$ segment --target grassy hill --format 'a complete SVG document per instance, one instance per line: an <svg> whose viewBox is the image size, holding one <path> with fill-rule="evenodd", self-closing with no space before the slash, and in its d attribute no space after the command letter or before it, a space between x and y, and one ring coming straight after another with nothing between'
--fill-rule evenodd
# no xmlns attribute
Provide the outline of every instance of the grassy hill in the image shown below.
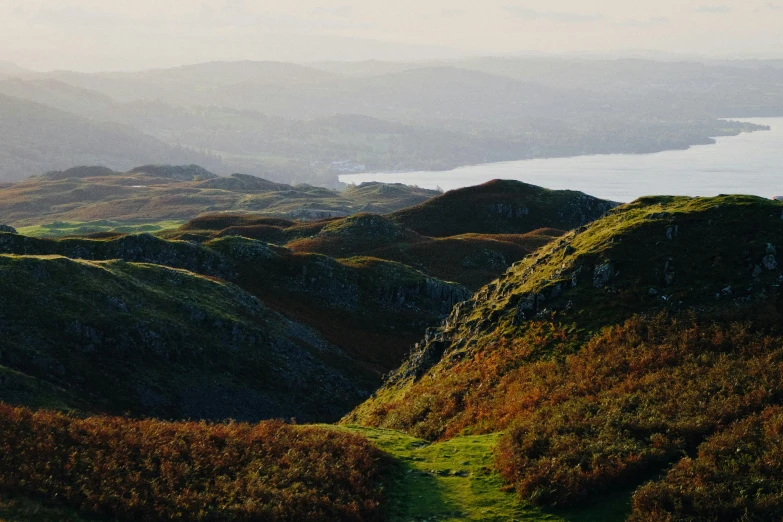
<svg viewBox="0 0 783 522"><path fill-rule="evenodd" d="M378 206L368 202L362 212L348 217L328 219L307 223L269 218L247 214L208 214L192 220L178 229L161 233L162 237L203 241L211 238L237 235L277 244L301 253L318 253L337 258L371 257L403 263L439 279L459 282L474 290L493 280L513 264L569 229L597 219L616 204L576 192L548 190L519 182L497 180L483 185L456 190L386 215L365 212ZM399 203L411 203L403 187L375 184L364 184L346 190L345 195L355 198L382 195L401 198Z"/></svg>
<svg viewBox="0 0 783 522"><path fill-rule="evenodd" d="M152 415L164 418L258 419L295 416L304 419L327 419L338 415L373 387L373 379L355 361L311 329L287 319L238 287L182 270L157 265L119 261L87 261L55 256L1 255L0 274L3 347L0 360L5 373L15 372L12 401L34 405L63 403L67 408L118 414Z"/></svg>
<svg viewBox="0 0 783 522"><path fill-rule="evenodd" d="M101 221L117 221L118 227L174 220L185 221L205 212L228 211L242 211L307 220L348 215L366 209L385 213L422 202L440 193L403 185L363 184L342 192L306 185L292 186L272 182L249 175L236 174L226 177L219 177L198 166L166 166L148 165L120 173L104 167L77 167L62 171L54 171L0 188L0 221L17 227L50 225L59 222L73 223L72 230L81 224L85 230L102 226ZM57 226L49 226L56 234Z"/></svg>
<svg viewBox="0 0 783 522"><path fill-rule="evenodd" d="M343 421L404 431L430 440L457 440L462 436L501 432L495 465L523 499L542 506L578 506L587 513L609 502L611 492L626 491L633 504L632 520L730 520L747 511L753 517L783 512L776 469L763 464L776 458L777 446L772 442L783 386L780 284L783 279L776 257L783 231L783 204L747 196L723 196L715 198L645 198L611 211L609 215L562 237L510 269L505 275L479 291L472 300L458 305L441 328L430 330L409 359L374 396ZM740 440L753 445L737 451ZM725 465L717 456L731 453Z"/></svg>
<svg viewBox="0 0 783 522"><path fill-rule="evenodd" d="M182 270L205 277L232 282L292 321L292 329L310 327L316 337L340 348L353 362L344 367L363 383L361 389L370 390L378 386L380 375L396 368L424 328L438 324L449 312L454 304L470 296L463 286L429 277L405 265L377 259L358 257L339 261L322 255L298 253L255 240L233 236L214 239L201 245L183 241L164 240L150 235L110 236L106 239L69 238L57 240L32 238L10 233L0 233L0 254L15 256L61 256L68 259L110 263L114 260L148 264L153 267ZM57 292L57 280L47 287L48 292ZM88 318L93 313L86 307L83 312ZM363 397L357 395L353 400L357 402ZM338 356L334 364L342 365Z"/></svg>
<svg viewBox="0 0 783 522"><path fill-rule="evenodd" d="M416 206L403 209L393 213L389 217L392 221L426 236L443 237L469 233L496 234L521 234L544 228L567 230L583 225L600 217L616 204L573 191L554 191L512 180L493 180L482 185L455 190Z"/></svg>
<svg viewBox="0 0 783 522"><path fill-rule="evenodd" d="M364 213L312 222L242 213L209 213L163 235L108 235L104 238L35 239L6 231L0 235L0 400L40 409L182 418L264 418L294 414L301 419L330 419L371 395L331 430L365 438L329 439L324 429L121 420L97 415L86 420L7 409L4 428L19 440L40 441L27 433L80 433L89 425L106 436L104 453L94 454L97 439L85 439L71 454L82 470L110 469L117 441L141 441L139 473L170 473L143 452L173 437L179 456L203 447L212 456L214 432L230 447L254 429L283 429L277 455L261 464L274 482L290 452L316 468L301 467L308 478L340 464L319 453L319 440L331 440L331 454L348 451L371 479L351 478L356 496L335 498L330 480L284 482L253 510L272 504L284 520L300 498L323 498L321 519L552 520L572 521L769 519L783 517L783 488L778 465L783 385L783 270L777 261L783 235L783 203L749 196L648 197L620 207L576 193L558 193L496 182L477 188L473 207L464 204L479 232L430 237L402 222L425 225L429 204L385 215ZM111 497L85 504L86 489L58 490L67 480L44 482L45 473L17 454L0 500L0 512L82 513L131 517L138 505ZM465 287L438 279L397 261L366 255L398 252L435 268L439 251L442 266L493 241L518 247L535 239L543 244L470 297ZM196 184L223 181L195 168L144 168L137 175ZM227 473L218 489L191 489L190 509L207 497L221 504L237 482ZM445 211L469 200L465 190L432 199L450 223L458 214ZM141 489L146 498L172 497L174 504L158 501L154 510L179 506L181 490ZM102 169L83 169L50 182L107 177ZM577 227L566 233L546 229L521 233L553 221ZM242 451L225 456L230 469L245 469ZM270 183L234 178L247 190ZM302 447L295 430L313 430ZM72 448L73 438L58 439L54 447ZM21 477L37 486L13 489ZM58 493L58 506L38 506ZM481 213L507 204L500 216ZM395 368L378 390L378 376ZM421 340L398 368L415 337ZM468 242L465 252L448 243ZM320 248L339 258L307 251ZM587 224L605 206L607 214ZM387 455L374 454L367 441ZM112 478L124 492L127 482Z"/></svg>

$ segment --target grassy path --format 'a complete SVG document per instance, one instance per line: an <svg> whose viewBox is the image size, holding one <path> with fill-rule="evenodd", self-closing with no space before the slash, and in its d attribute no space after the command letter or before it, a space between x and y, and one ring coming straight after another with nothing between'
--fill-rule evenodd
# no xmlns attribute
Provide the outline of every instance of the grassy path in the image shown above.
<svg viewBox="0 0 783 522"><path fill-rule="evenodd" d="M502 478L493 469L493 449L499 435L468 436L434 444L394 431L360 427L340 427L368 437L379 448L395 457L400 464L400 469L388 492L389 508L388 518L389 522L416 521L530 521L601 522L623 521L627 515L628 493L621 493L606 499L596 506L568 512L547 512L518 500L513 492L504 491Z"/></svg>

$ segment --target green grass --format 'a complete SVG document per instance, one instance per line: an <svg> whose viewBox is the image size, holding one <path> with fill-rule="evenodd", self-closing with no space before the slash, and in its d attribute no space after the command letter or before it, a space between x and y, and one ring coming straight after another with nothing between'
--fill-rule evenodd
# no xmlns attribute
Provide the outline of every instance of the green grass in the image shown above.
<svg viewBox="0 0 783 522"><path fill-rule="evenodd" d="M18 228L18 234L35 237L61 237L71 235L82 235L94 233L110 232L131 234L140 233L154 233L177 228L185 222L178 220L169 220L150 222L134 222L103 220L81 222L77 221L58 221L50 223Z"/></svg>
<svg viewBox="0 0 783 522"><path fill-rule="evenodd" d="M30 521L41 522L84 522L85 520L77 515L74 511L68 509L54 508L46 506L37 501L21 498L12 498L4 495L0 495L0 522L26 522Z"/></svg>
<svg viewBox="0 0 783 522"><path fill-rule="evenodd" d="M494 449L500 434L457 437L444 442L432 443L396 431L354 426L342 426L338 428L363 435L380 449L396 458L399 468L387 490L388 522L417 521L516 521L607 522L624 520L629 511L630 491L622 492L583 509L560 512L545 511L519 500L514 493L506 490L503 480L494 468Z"/></svg>
<svg viewBox="0 0 783 522"><path fill-rule="evenodd" d="M80 401L65 390L52 384L0 365L0 402L15 404L25 404L37 409L46 409L69 412L77 411L83 406Z"/></svg>

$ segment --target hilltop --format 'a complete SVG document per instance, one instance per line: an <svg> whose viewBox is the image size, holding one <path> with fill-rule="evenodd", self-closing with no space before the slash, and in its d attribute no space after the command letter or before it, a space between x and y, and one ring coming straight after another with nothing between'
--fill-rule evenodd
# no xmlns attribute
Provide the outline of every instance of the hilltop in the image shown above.
<svg viewBox="0 0 783 522"><path fill-rule="evenodd" d="M448 440L470 434L503 432L496 453L496 466L526 501L547 506L590 505L614 501L621 492L629 498L634 487L632 520L698 515L690 502L712 503L716 516L732 519L731 513L783 511L776 495L782 484L762 464L778 447L763 438L746 456L731 454L731 466L746 458L749 465L731 477L714 456L726 441L751 437L746 430L768 430L777 425L779 398L783 392L779 286L783 280L777 257L783 230L783 203L746 196L724 196L713 198L650 197L613 209L606 217L566 234L524 260L456 308L440 328L430 329L406 362L373 397L343 421L400 430L428 439ZM756 497L734 489L753 482L766 484ZM697 476L703 481L698 489L686 478Z"/></svg>
<svg viewBox="0 0 783 522"><path fill-rule="evenodd" d="M204 241L210 238L237 235L265 241L287 247L297 252L318 253L338 258L346 258L358 256L379 258L406 264L437 278L459 282L475 290L500 275L513 264L568 230L599 218L617 204L572 191L554 191L516 181L496 180L482 185L451 191L419 204L385 215L363 212L347 217L316 221L308 224L241 214L205 215L191 221L178 229L162 233L163 237ZM388 196L398 192L405 194L398 186L364 184L359 187L350 188L345 192L355 198L360 192L381 192Z"/></svg>
<svg viewBox="0 0 783 522"><path fill-rule="evenodd" d="M434 237L444 237L467 233L498 234L521 234L544 228L568 230L581 226L598 218L617 204L574 191L550 190L512 180L494 180L481 185L451 191L416 206L394 212L388 218L423 235Z"/></svg>
<svg viewBox="0 0 783 522"><path fill-rule="evenodd" d="M349 215L367 209L384 213L422 202L440 193L402 185L363 184L341 192L307 185L290 186L243 174L220 177L199 166L146 165L121 173L105 167L83 166L34 176L18 183L0 187L0 221L17 227L49 225L58 222L88 223L98 221L115 221L118 227L174 220L185 221L205 212L242 211L307 220ZM56 229L79 227L52 226L52 235L59 235Z"/></svg>

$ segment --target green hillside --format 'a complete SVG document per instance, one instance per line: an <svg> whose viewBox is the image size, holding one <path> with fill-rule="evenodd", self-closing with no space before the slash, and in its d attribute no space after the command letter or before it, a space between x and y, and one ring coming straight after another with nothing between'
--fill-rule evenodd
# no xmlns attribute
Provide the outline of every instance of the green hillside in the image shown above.
<svg viewBox="0 0 783 522"><path fill-rule="evenodd" d="M744 458L718 468L714 455L724 440L745 436L741 425L758 431L776 425L776 408L783 393L781 307L778 288L783 279L775 257L783 234L783 204L747 196L723 196L715 198L645 198L611 211L608 216L556 240L457 307L441 328L430 330L408 360L371 399L357 409L343 421L399 430L430 440L457 440L466 435L502 432L494 463L523 499L542 506L579 506L589 512L613 492L643 485L633 496L633 520L734 520L730 513L781 513L778 474L762 463L776 456L777 446L761 439ZM713 519L689 505L714 502ZM700 489L686 484L696 473L702 481Z"/></svg>

